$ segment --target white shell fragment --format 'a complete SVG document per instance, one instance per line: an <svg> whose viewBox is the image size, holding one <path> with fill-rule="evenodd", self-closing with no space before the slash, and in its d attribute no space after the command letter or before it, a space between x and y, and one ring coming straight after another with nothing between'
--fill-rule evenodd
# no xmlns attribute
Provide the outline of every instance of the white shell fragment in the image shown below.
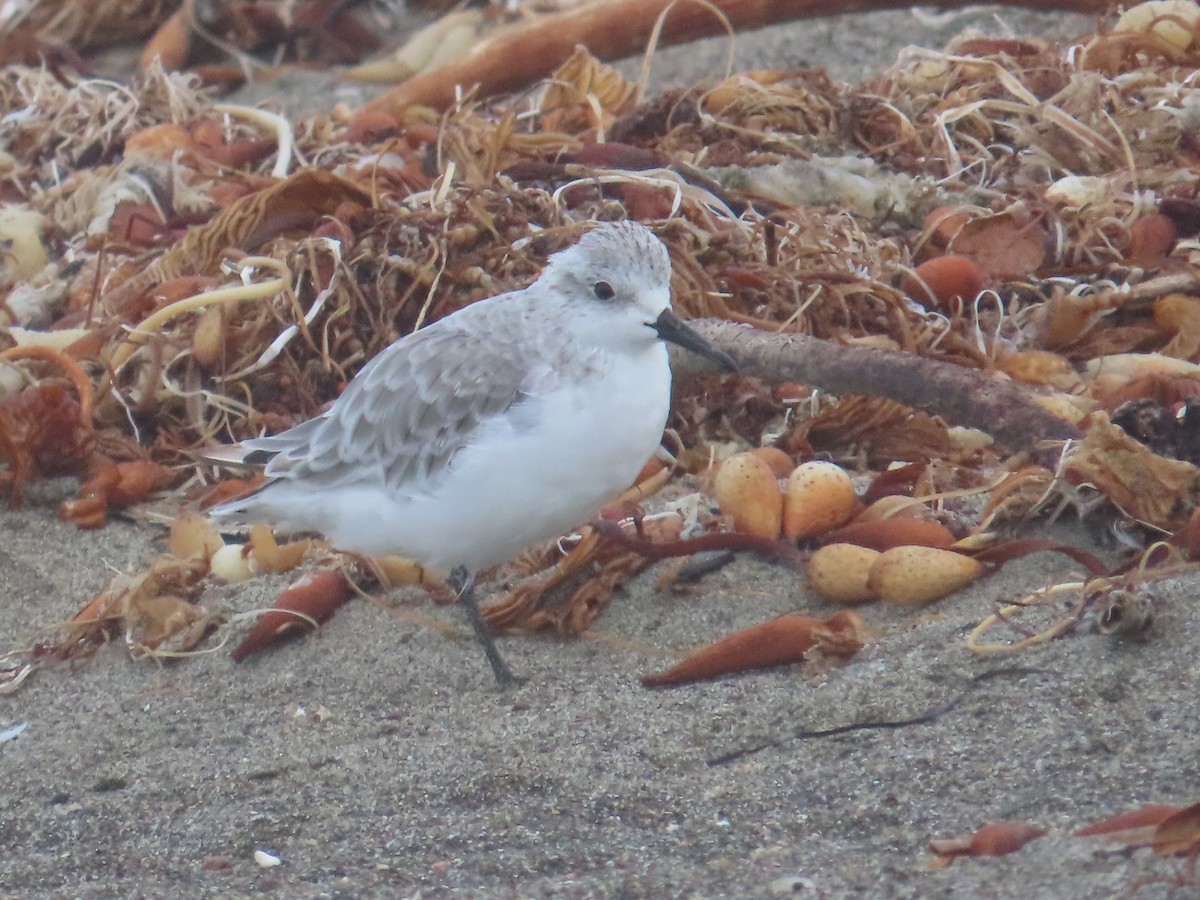
<svg viewBox="0 0 1200 900"><path fill-rule="evenodd" d="M1059 179L1046 188L1044 196L1047 201L1063 206L1077 208L1103 201L1109 196L1111 189L1110 182L1102 177L1069 175Z"/></svg>
<svg viewBox="0 0 1200 900"><path fill-rule="evenodd" d="M23 722L0 731L0 744L11 742L21 735L28 727L28 722Z"/></svg>
<svg viewBox="0 0 1200 900"><path fill-rule="evenodd" d="M4 251L0 259L0 287L7 287L15 283L28 281L41 271L49 262L49 256L43 242L42 234L46 221L40 213L24 207L15 205L2 205L0 209L0 247Z"/></svg>

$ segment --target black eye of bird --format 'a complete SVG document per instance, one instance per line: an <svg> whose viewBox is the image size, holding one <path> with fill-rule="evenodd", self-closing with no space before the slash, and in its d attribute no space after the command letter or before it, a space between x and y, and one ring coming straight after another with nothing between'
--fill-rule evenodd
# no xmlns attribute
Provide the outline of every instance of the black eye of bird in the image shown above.
<svg viewBox="0 0 1200 900"><path fill-rule="evenodd" d="M604 301L610 300L616 295L612 285L605 281L599 281L594 284L593 290L597 299Z"/></svg>

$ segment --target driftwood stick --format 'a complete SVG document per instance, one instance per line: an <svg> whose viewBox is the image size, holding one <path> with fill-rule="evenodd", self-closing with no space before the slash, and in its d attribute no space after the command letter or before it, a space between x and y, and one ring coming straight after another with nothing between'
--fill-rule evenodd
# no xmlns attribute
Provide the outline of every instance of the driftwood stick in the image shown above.
<svg viewBox="0 0 1200 900"><path fill-rule="evenodd" d="M715 319L697 319L689 322L699 334L733 357L743 374L775 382L794 381L836 394L861 394L885 397L943 418L952 424L974 427L991 435L997 443L1009 450L1034 450L1045 441L1063 441L1081 436L1078 428L1046 411L1036 401L1037 389L992 377L982 372L902 352L843 346L805 335L772 333ZM699 367L688 354L680 354L671 361L678 375Z"/></svg>
<svg viewBox="0 0 1200 900"><path fill-rule="evenodd" d="M657 20L667 9L659 44L675 44L724 33L727 28L715 11L723 15L733 29L752 29L796 19L909 7L913 0L707 0L703 4L694 0L597 0L580 7L497 30L461 58L415 75L369 102L367 110L397 115L413 104L445 109L454 102L456 87L478 88L478 96L487 97L520 89L548 75L569 58L576 45L583 45L598 59L612 60L642 53ZM999 0L1000 4L1033 9L1099 14L1111 7L1111 0ZM976 5L966 0L942 0L933 5L945 9Z"/></svg>

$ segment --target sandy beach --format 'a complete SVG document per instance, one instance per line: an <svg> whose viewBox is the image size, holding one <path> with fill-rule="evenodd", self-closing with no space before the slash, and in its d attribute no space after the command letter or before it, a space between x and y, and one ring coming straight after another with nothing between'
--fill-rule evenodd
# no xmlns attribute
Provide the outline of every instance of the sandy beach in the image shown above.
<svg viewBox="0 0 1200 900"><path fill-rule="evenodd" d="M668 690L644 690L636 676L663 667L669 655L787 610L831 611L804 591L799 574L752 558L742 558L685 595L657 592L652 569L616 598L590 640L508 637L501 644L512 666L531 680L519 690L499 693L456 608L432 607L418 590L392 593L386 603L442 617L462 639L414 625L364 601L350 604L320 634L236 665L224 650L164 667L132 661L115 645L79 667L43 670L4 703L3 725L29 722L23 736L0 748L8 786L3 795L5 892L12 896L240 896L273 889L283 896L530 896L1109 897L1176 871L1168 861L1068 836L1080 827L1145 802L1189 802L1198 780L1192 723L1200 712L1192 650L1200 636L1195 577L1163 583L1159 621L1135 644L1084 632L1012 658L978 659L963 648L963 636L994 606L1071 575L1072 564L1043 553L917 614L876 605L863 612L879 636L846 666L812 675L801 666ZM99 532L80 532L55 520L50 491L41 491L21 511L4 515L8 642L35 637L33 625L65 618L107 578L107 567L134 568L155 550L156 536L118 522ZM1052 832L1015 855L931 870L927 841L1008 819L1029 820ZM928 724L800 740L794 732L918 717L961 696L961 705ZM236 611L266 606L289 578L281 576L215 591ZM1144 888L1140 897L1185 897L1192 888ZM279 856L283 865L263 870L252 859L259 847ZM774 744L727 763L713 760L765 744ZM1053 537L1077 543L1084 536L1064 526Z"/></svg>
<svg viewBox="0 0 1200 900"><path fill-rule="evenodd" d="M1196 868L1139 851L1070 836L1084 826L1144 803L1193 804L1200 786L1200 688L1194 654L1200 639L1200 577L1191 574L1156 583L1156 622L1135 640L1107 638L1086 622L1063 639L1009 657L971 654L963 639L990 611L1040 588L1080 577L1080 567L1061 555L1038 553L928 608L863 607L875 637L844 667L788 667L667 690L643 689L637 676L669 665L677 653L786 611L831 614L794 569L745 556L681 593L657 590L654 566L621 592L585 639L509 635L500 640L506 658L529 683L499 692L457 607L436 607L416 588L350 603L320 633L235 664L227 646L174 664L133 661L118 643L79 665L42 669L0 703L0 731L24 723L24 733L0 746L0 895L12 897L620 897L1007 898L1196 897ZM72 495L74 481L36 485L20 510L0 510L0 650L28 647L47 626L71 616L116 570L133 571L163 549L163 530L118 519L99 531L82 531L57 519L57 502ZM827 65L835 78L853 78L887 64L910 42L938 47L969 24L998 29L990 10L937 21L905 12L804 22L739 40L737 69ZM1013 855L933 867L927 843L1001 820L1027 820L1050 832ZM720 66L725 42L663 50L654 72L660 86L690 82ZM204 597L237 613L269 606L294 574L209 589ZM999 15L1022 34L1088 32L1091 20L1041 17L1006 9ZM1111 556L1110 536L1069 516L1046 532L1055 540ZM893 723L823 736L797 736L857 723ZM415 623L411 610L445 621L451 634ZM284 106L315 93L291 87Z"/></svg>

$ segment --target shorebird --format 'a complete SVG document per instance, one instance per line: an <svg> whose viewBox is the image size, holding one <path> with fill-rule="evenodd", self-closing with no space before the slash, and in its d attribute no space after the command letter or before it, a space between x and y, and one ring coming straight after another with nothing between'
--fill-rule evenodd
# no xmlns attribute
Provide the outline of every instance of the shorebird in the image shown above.
<svg viewBox="0 0 1200 900"><path fill-rule="evenodd" d="M446 570L500 685L516 682L479 613L474 574L579 524L628 486L659 446L669 410L671 375L665 343L675 343L732 371L734 360L699 336L671 311L669 288L671 265L666 246L646 227L631 221L598 225L574 245L552 256L540 276L528 287L476 302L391 344L364 367L325 413L276 435L249 440L219 453L221 459L264 465L268 483L250 495L214 508L214 521L268 522L283 530L321 532L338 548L371 556L395 553Z"/></svg>

